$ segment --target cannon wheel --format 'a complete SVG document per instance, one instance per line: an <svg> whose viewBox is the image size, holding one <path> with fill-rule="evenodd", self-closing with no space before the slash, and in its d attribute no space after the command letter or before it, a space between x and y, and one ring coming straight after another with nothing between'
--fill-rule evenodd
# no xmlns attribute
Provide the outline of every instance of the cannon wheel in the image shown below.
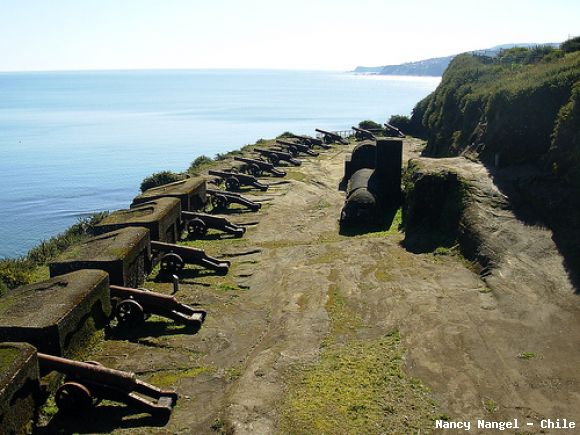
<svg viewBox="0 0 580 435"><path fill-rule="evenodd" d="M115 316L119 323L124 326L136 326L141 323L145 320L145 315L143 307L136 301L132 299L127 299L120 302L116 305Z"/></svg>
<svg viewBox="0 0 580 435"><path fill-rule="evenodd" d="M329 135L324 135L323 139L324 143L328 144L332 144L334 143L334 139Z"/></svg>
<svg viewBox="0 0 580 435"><path fill-rule="evenodd" d="M207 226L203 220L198 218L195 218L188 222L187 226L188 232L191 236L193 236L197 238L205 236L207 233Z"/></svg>
<svg viewBox="0 0 580 435"><path fill-rule="evenodd" d="M289 146L288 149L289 153L294 157L297 157L299 153L296 147L294 146Z"/></svg>
<svg viewBox="0 0 580 435"><path fill-rule="evenodd" d="M80 411L85 411L89 409L93 406L93 398L89 389L85 386L77 382L66 382L58 388L55 394L55 400L56 404L61 411L65 413L76 413Z"/></svg>
<svg viewBox="0 0 580 435"><path fill-rule="evenodd" d="M270 162L275 166L278 165L280 160L278 156L274 154L269 154L267 157Z"/></svg>
<svg viewBox="0 0 580 435"><path fill-rule="evenodd" d="M227 190L238 190L240 187L240 182L238 178L234 176L230 177L225 180L225 185Z"/></svg>
<svg viewBox="0 0 580 435"><path fill-rule="evenodd" d="M248 168L248 173L256 178L260 176L262 172L259 166L255 164L251 164Z"/></svg>
<svg viewBox="0 0 580 435"><path fill-rule="evenodd" d="M212 205L215 210L222 210L227 208L228 201L226 197L218 194L219 195L213 195L211 199L211 201Z"/></svg>
<svg viewBox="0 0 580 435"><path fill-rule="evenodd" d="M178 255L174 253L168 253L163 255L161 259L161 267L160 265L162 271L168 273L174 273L182 270L185 264L182 258Z"/></svg>

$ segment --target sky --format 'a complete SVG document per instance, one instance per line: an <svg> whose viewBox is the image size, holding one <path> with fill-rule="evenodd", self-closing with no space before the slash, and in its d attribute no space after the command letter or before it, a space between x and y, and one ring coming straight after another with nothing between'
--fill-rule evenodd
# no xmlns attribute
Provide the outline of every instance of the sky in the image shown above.
<svg viewBox="0 0 580 435"><path fill-rule="evenodd" d="M459 53L506 43L535 43L558 42L580 34L580 0L439 0L435 1L399 0L91 0L0 0L0 71L45 71L68 70L242 68L325 70L351 70L358 65L371 66L394 64Z"/></svg>

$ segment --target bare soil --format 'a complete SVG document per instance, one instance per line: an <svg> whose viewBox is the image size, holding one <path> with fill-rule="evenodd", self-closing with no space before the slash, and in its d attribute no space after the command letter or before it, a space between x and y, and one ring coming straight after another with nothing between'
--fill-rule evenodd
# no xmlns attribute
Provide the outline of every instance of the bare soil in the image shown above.
<svg viewBox="0 0 580 435"><path fill-rule="evenodd" d="M426 165L451 167L469 182L472 201L466 215L493 262L483 275L453 250L421 254L410 253L401 246L403 235L394 225L382 232L349 237L338 235L338 219L345 195L338 190L344 159L353 146L337 146L315 158L307 158L300 168L289 168L289 176L266 192L248 191L247 195L264 201L261 212L228 215L234 222L250 224L243 240L214 235L214 240L189 243L206 249L210 254L229 258L234 265L226 278L186 269L177 297L184 303L198 304L209 312L206 322L196 335L153 316L141 330L128 333L114 331L90 356L110 367L132 371L156 385L176 389L181 396L170 420L165 426L110 403L102 403L93 414L70 420L57 415L39 432L199 434L210 433L265 434L276 433L428 433L441 414L455 420L485 419L500 421L515 418L536 423L521 432L538 433L540 418L577 418L580 407L580 304L548 229L522 224L509 209L509 201L499 192L485 168L463 159L424 160ZM145 287L170 294L171 284L156 281L155 272ZM405 140L405 158L417 156L418 140ZM388 373L372 374L384 364L392 368ZM335 400L340 409L330 410ZM380 401L382 409L372 408Z"/></svg>

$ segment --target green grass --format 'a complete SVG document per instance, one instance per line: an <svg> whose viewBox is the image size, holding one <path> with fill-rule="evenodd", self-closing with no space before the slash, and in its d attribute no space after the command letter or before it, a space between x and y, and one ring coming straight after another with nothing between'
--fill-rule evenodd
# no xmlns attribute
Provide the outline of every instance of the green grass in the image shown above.
<svg viewBox="0 0 580 435"><path fill-rule="evenodd" d="M395 331L375 339L363 340L358 338L357 332L365 327L363 319L352 310L338 283L338 271L332 268L327 278L330 282L326 307L330 320L330 332L323 341L319 361L310 365L298 365L293 367L291 377L286 394L279 405L281 415L280 432L291 434L337 434L413 433L428 432L433 426L433 420L438 418L437 405L430 397L428 389L418 380L408 376L403 372L405 350L401 345L399 332Z"/></svg>

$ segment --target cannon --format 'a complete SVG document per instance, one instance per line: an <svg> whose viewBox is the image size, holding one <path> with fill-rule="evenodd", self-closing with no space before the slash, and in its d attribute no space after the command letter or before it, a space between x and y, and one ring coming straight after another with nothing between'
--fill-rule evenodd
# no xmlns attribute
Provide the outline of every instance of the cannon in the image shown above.
<svg viewBox="0 0 580 435"><path fill-rule="evenodd" d="M255 187L263 191L267 191L269 186L261 183L252 175L242 174L238 172L225 171L215 170L209 170L208 172L209 174L217 177L225 182L226 189L231 190L239 190L240 186L250 186Z"/></svg>
<svg viewBox="0 0 580 435"><path fill-rule="evenodd" d="M39 368L42 376L54 371L65 375L65 381L57 390L55 394L55 401L60 411L76 415L80 412L86 411L95 406L103 399L124 403L133 408L138 412L148 413L153 417L167 421L178 398L177 393L173 391L163 390L137 379L134 373L111 369L103 366L97 362L81 362L42 353L38 353Z"/></svg>
<svg viewBox="0 0 580 435"><path fill-rule="evenodd" d="M353 126L352 128L355 132L355 138L358 140L375 140L376 138L374 134L371 131L359 128Z"/></svg>
<svg viewBox="0 0 580 435"><path fill-rule="evenodd" d="M216 259L206 254L203 250L191 247L173 244L157 241L150 241L152 251L156 252L161 254L160 263L161 271L168 274L176 273L182 270L186 264L195 264L217 272L219 275L226 275L231 264L229 261Z"/></svg>
<svg viewBox="0 0 580 435"><path fill-rule="evenodd" d="M240 238L245 234L246 228L234 224L224 217L217 216L209 214L196 212L182 212L182 219L186 222L186 227L189 234L195 238L199 238L205 236L209 228L217 229Z"/></svg>
<svg viewBox="0 0 580 435"><path fill-rule="evenodd" d="M265 157L274 165L278 165L280 161L285 161L295 166L301 166L301 161L294 158L290 153L271 149L258 148L256 147L253 151L257 152Z"/></svg>
<svg viewBox="0 0 580 435"><path fill-rule="evenodd" d="M245 163L244 167L243 165L244 170L255 177L260 176L265 171L276 177L284 177L286 174L286 172L279 169L275 168L273 164L269 162L263 160L241 157L235 156L233 160Z"/></svg>
<svg viewBox="0 0 580 435"><path fill-rule="evenodd" d="M333 132L323 130L319 129L314 130L323 135L323 141L327 144L337 143L344 144L344 145L348 144L348 141L343 138L339 135Z"/></svg>
<svg viewBox="0 0 580 435"><path fill-rule="evenodd" d="M384 125L386 129L390 136L396 136L394 137L404 138L406 137L404 133L401 130L394 126L390 124L386 123L384 123Z"/></svg>
<svg viewBox="0 0 580 435"><path fill-rule="evenodd" d="M295 143L277 139L276 143L282 146L287 148L291 154L295 154L292 152L293 150L297 153L294 155L298 155L299 152L315 157L319 155L319 153L313 150L308 146L304 144L299 143Z"/></svg>
<svg viewBox="0 0 580 435"><path fill-rule="evenodd" d="M213 209L217 211L226 209L228 205L233 203L243 205L247 207L253 211L257 211L261 208L261 204L252 201L248 199L237 193L223 190L213 189L207 189L206 191L209 196L210 194L210 201L213 207Z"/></svg>
<svg viewBox="0 0 580 435"><path fill-rule="evenodd" d="M206 317L206 312L203 310L197 310L187 305L179 303L175 297L142 289L137 289L113 285L110 285L110 292L113 309L113 317L117 319L119 325L126 326L137 326L143 322L149 315L154 314L171 319L178 323L194 327L196 330L200 328Z"/></svg>
<svg viewBox="0 0 580 435"><path fill-rule="evenodd" d="M309 136L290 134L288 136L295 139L299 140L300 142L309 146L312 148L315 146L319 146L322 148L326 149L330 149L331 147L323 142L321 139L315 138Z"/></svg>

